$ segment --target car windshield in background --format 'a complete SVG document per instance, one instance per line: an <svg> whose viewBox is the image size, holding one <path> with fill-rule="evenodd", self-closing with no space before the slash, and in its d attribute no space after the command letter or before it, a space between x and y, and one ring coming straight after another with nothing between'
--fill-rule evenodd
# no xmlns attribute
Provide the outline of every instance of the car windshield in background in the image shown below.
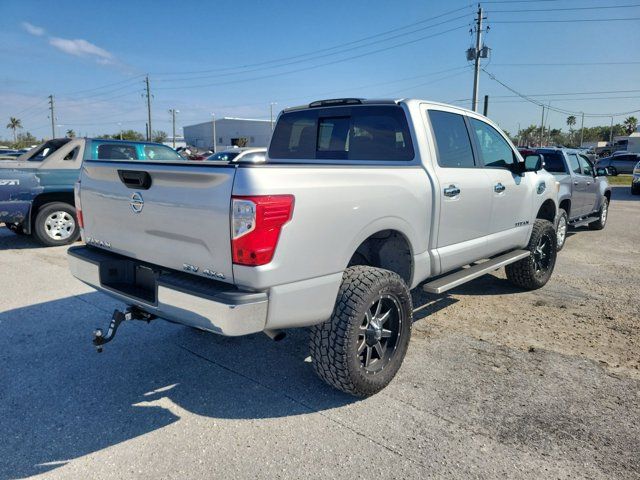
<svg viewBox="0 0 640 480"><path fill-rule="evenodd" d="M220 161L229 162L236 158L240 153L241 152L218 152L206 158L207 161Z"/></svg>
<svg viewBox="0 0 640 480"><path fill-rule="evenodd" d="M94 140L92 144L90 160L97 160L135 161L162 162L183 162L185 159L169 147L159 144L116 142L107 141L103 142Z"/></svg>
<svg viewBox="0 0 640 480"><path fill-rule="evenodd" d="M283 113L276 126L269 151L269 158L274 159L356 160L371 161L407 161L414 158L414 151L405 114L401 107L393 105L367 106L319 108Z"/></svg>
<svg viewBox="0 0 640 480"><path fill-rule="evenodd" d="M38 147L34 148L33 151L25 160L34 161L42 161L70 141L70 139L54 139L56 140L51 140Z"/></svg>
<svg viewBox="0 0 640 480"><path fill-rule="evenodd" d="M561 152L549 151L540 151L539 153L543 155L544 159L545 168L548 172L553 173L566 173L565 164Z"/></svg>

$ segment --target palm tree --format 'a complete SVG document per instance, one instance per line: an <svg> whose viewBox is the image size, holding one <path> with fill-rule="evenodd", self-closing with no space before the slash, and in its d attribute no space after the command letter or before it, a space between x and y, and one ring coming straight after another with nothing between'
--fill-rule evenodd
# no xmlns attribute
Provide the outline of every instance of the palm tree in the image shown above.
<svg viewBox="0 0 640 480"><path fill-rule="evenodd" d="M66 136L70 138L74 138L76 135L75 131L72 129L70 129L66 131Z"/></svg>
<svg viewBox="0 0 640 480"><path fill-rule="evenodd" d="M576 123L576 117L572 115L568 117L567 118L566 122L569 127L570 133L570 142L572 142L573 132L573 127Z"/></svg>
<svg viewBox="0 0 640 480"><path fill-rule="evenodd" d="M12 129L13 131L14 143L18 142L17 141L16 130L18 129L22 129L21 119L19 119L11 116L9 122L6 127L8 129Z"/></svg>
<svg viewBox="0 0 640 480"><path fill-rule="evenodd" d="M633 133L636 130L638 122L637 118L633 116L629 116L631 117L626 118L624 122L624 126L626 131L629 135Z"/></svg>

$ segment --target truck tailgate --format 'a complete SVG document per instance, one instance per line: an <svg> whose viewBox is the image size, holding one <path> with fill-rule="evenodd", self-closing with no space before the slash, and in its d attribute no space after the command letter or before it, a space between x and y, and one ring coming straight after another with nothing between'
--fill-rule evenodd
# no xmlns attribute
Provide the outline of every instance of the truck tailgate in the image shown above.
<svg viewBox="0 0 640 480"><path fill-rule="evenodd" d="M164 267L232 283L233 279L230 237L230 206L235 167L224 165L188 165L130 162L85 161L82 168L80 198L84 224L84 236L87 243L130 257Z"/></svg>

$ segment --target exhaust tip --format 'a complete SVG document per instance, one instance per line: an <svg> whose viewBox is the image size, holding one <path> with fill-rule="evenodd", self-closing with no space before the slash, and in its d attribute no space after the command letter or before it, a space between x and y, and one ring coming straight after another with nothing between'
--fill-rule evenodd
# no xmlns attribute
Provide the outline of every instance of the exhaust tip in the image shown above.
<svg viewBox="0 0 640 480"><path fill-rule="evenodd" d="M264 330L264 333L270 338L274 341L276 342L280 341L286 337L286 333L284 331L280 330Z"/></svg>

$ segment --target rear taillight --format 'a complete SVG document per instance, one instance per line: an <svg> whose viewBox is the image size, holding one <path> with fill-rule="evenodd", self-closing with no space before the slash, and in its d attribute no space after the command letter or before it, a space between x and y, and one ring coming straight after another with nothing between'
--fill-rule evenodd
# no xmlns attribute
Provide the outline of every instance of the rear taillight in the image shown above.
<svg viewBox="0 0 640 480"><path fill-rule="evenodd" d="M84 224L82 211L80 199L80 179L74 185L74 200L76 211L76 215L78 223L80 229L84 229Z"/></svg>
<svg viewBox="0 0 640 480"><path fill-rule="evenodd" d="M294 203L294 195L267 195L263 196L233 196L232 201L232 251L233 263L241 265L254 266L263 265L271 262L278 242L281 228L291 219Z"/></svg>

